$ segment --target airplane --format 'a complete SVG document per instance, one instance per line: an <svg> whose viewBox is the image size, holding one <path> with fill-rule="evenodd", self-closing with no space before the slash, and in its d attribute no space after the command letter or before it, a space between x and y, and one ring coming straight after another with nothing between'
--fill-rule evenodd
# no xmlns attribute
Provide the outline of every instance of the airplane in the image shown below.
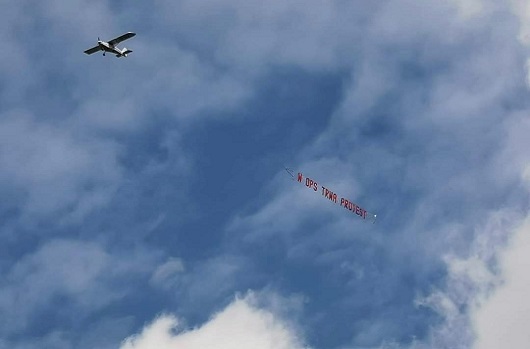
<svg viewBox="0 0 530 349"><path fill-rule="evenodd" d="M122 57L127 57L127 55L133 51L126 48L121 49L116 46L119 43L135 36L136 34L132 32L128 32L107 42L103 41L98 38L98 45L83 52L88 55L95 53L99 51L103 51L103 56L105 56L105 53L108 52L115 54L117 58Z"/></svg>

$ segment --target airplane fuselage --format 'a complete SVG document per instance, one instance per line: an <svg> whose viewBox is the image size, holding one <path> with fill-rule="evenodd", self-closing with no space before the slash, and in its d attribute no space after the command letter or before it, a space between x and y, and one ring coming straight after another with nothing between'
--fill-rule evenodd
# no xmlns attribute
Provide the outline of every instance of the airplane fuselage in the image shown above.
<svg viewBox="0 0 530 349"><path fill-rule="evenodd" d="M102 51L112 53L116 55L116 57L126 57L127 55L126 51L127 49L125 48L122 50L115 46L110 44L107 42L99 40L98 45Z"/></svg>
<svg viewBox="0 0 530 349"><path fill-rule="evenodd" d="M114 53L117 57L121 57L123 55L120 49L112 45L107 42L103 41L99 40L101 41L98 41L99 48L103 51L106 52Z"/></svg>

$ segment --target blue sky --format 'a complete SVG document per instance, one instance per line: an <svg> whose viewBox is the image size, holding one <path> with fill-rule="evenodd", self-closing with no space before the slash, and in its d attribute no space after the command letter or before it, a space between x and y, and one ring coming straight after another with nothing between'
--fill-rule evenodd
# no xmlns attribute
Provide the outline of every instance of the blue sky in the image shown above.
<svg viewBox="0 0 530 349"><path fill-rule="evenodd" d="M156 1L154 5L102 0L22 0L0 6L0 185L0 348L113 348L324 349L523 348L528 341L530 279L526 275L530 255L528 197L530 186L529 87L530 7L523 1L456 0L308 1ZM379 215L377 224L370 224L292 180L284 170L285 164ZM134 51L127 59L82 54L99 37L107 40L128 30L139 34L124 44Z"/></svg>

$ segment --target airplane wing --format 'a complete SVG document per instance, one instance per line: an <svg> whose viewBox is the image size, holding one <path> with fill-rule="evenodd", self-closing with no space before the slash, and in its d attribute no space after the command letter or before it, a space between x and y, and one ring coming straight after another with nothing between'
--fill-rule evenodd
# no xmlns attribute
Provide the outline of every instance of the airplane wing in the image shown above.
<svg viewBox="0 0 530 349"><path fill-rule="evenodd" d="M84 52L84 53L89 55L97 52L101 50L99 46L100 45L93 47L85 51Z"/></svg>
<svg viewBox="0 0 530 349"><path fill-rule="evenodd" d="M113 46L121 42L130 38L134 37L136 34L132 32L128 32L120 36L109 41L108 43Z"/></svg>

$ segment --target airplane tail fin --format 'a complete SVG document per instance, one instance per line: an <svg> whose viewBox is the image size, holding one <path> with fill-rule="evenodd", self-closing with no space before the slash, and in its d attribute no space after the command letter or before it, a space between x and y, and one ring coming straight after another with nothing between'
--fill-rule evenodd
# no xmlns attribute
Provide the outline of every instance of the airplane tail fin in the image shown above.
<svg viewBox="0 0 530 349"><path fill-rule="evenodd" d="M124 56L126 57L129 53L134 52L132 50L125 48L123 50L123 54L122 52L123 56Z"/></svg>

